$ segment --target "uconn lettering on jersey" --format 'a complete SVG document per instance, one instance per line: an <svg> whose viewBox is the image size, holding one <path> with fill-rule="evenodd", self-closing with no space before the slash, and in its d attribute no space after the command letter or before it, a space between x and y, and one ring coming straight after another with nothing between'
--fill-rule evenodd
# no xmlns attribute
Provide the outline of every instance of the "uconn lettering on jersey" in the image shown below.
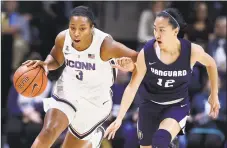
<svg viewBox="0 0 227 148"><path fill-rule="evenodd" d="M187 70L183 70L173 71L164 71L153 68L151 68L151 72L156 75L160 76L175 77L186 76L187 74Z"/></svg>
<svg viewBox="0 0 227 148"><path fill-rule="evenodd" d="M78 61L74 61L66 59L66 66L68 66L72 68L82 69L89 70L96 70L96 68L95 63L83 62Z"/></svg>

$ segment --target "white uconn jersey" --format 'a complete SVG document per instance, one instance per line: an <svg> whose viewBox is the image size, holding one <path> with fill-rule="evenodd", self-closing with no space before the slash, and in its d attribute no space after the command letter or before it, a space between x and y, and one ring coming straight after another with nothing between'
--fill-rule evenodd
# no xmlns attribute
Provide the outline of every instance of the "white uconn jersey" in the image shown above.
<svg viewBox="0 0 227 148"><path fill-rule="evenodd" d="M69 34L69 30L66 30L65 40L63 48L63 52L65 59L65 63L66 67L63 71L62 75L57 82L55 89L55 93L56 93L62 97L66 97L63 99L72 100L77 97L81 97L85 99L93 100L97 98L101 95L110 95L110 87L112 86L114 78L113 73L113 69L110 64L110 61L102 61L100 55L100 51L102 43L105 37L109 35L95 28L94 31L93 40L90 46L86 50L82 51L78 51L72 47L72 40Z"/></svg>

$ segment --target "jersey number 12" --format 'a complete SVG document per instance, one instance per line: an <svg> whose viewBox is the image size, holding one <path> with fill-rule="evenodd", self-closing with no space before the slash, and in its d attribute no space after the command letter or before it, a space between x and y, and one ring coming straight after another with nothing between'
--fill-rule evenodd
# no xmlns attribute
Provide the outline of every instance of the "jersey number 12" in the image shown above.
<svg viewBox="0 0 227 148"><path fill-rule="evenodd" d="M173 87L172 83L176 82L174 81L176 80L171 79L169 80L165 80L167 81L163 82L163 79L159 78L157 84L160 86L169 87ZM163 85L163 83L164 83L164 84Z"/></svg>

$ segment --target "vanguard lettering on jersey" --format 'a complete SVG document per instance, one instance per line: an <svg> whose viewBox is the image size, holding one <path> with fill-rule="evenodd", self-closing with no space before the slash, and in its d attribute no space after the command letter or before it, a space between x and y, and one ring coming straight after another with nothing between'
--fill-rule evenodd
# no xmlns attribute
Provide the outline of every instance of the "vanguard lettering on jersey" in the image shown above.
<svg viewBox="0 0 227 148"><path fill-rule="evenodd" d="M95 64L96 63L82 62L78 61L74 61L66 59L66 66L68 66L72 68L82 69L91 70L95 70L96 69Z"/></svg>
<svg viewBox="0 0 227 148"><path fill-rule="evenodd" d="M151 67L151 72L155 74L156 75L163 76L174 77L178 77L187 75L187 71L186 70L172 71L164 71L152 68Z"/></svg>

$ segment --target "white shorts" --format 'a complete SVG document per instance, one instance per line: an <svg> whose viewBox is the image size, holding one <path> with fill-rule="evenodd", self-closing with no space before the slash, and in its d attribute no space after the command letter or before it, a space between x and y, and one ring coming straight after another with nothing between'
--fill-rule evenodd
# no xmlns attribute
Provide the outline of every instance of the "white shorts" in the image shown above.
<svg viewBox="0 0 227 148"><path fill-rule="evenodd" d="M54 108L58 109L64 113L68 117L69 123L68 129L72 134L80 139L87 140L91 139L92 136L95 130L96 129L104 123L110 115L112 107L112 97L109 93L108 97L107 95L100 95L100 100L103 100L103 102L99 103L100 105L95 104L84 98L75 96L75 100L70 100L70 101L64 98L60 98L57 94L53 94L51 98L45 98L43 101L44 106L44 110L46 113L49 109Z"/></svg>

